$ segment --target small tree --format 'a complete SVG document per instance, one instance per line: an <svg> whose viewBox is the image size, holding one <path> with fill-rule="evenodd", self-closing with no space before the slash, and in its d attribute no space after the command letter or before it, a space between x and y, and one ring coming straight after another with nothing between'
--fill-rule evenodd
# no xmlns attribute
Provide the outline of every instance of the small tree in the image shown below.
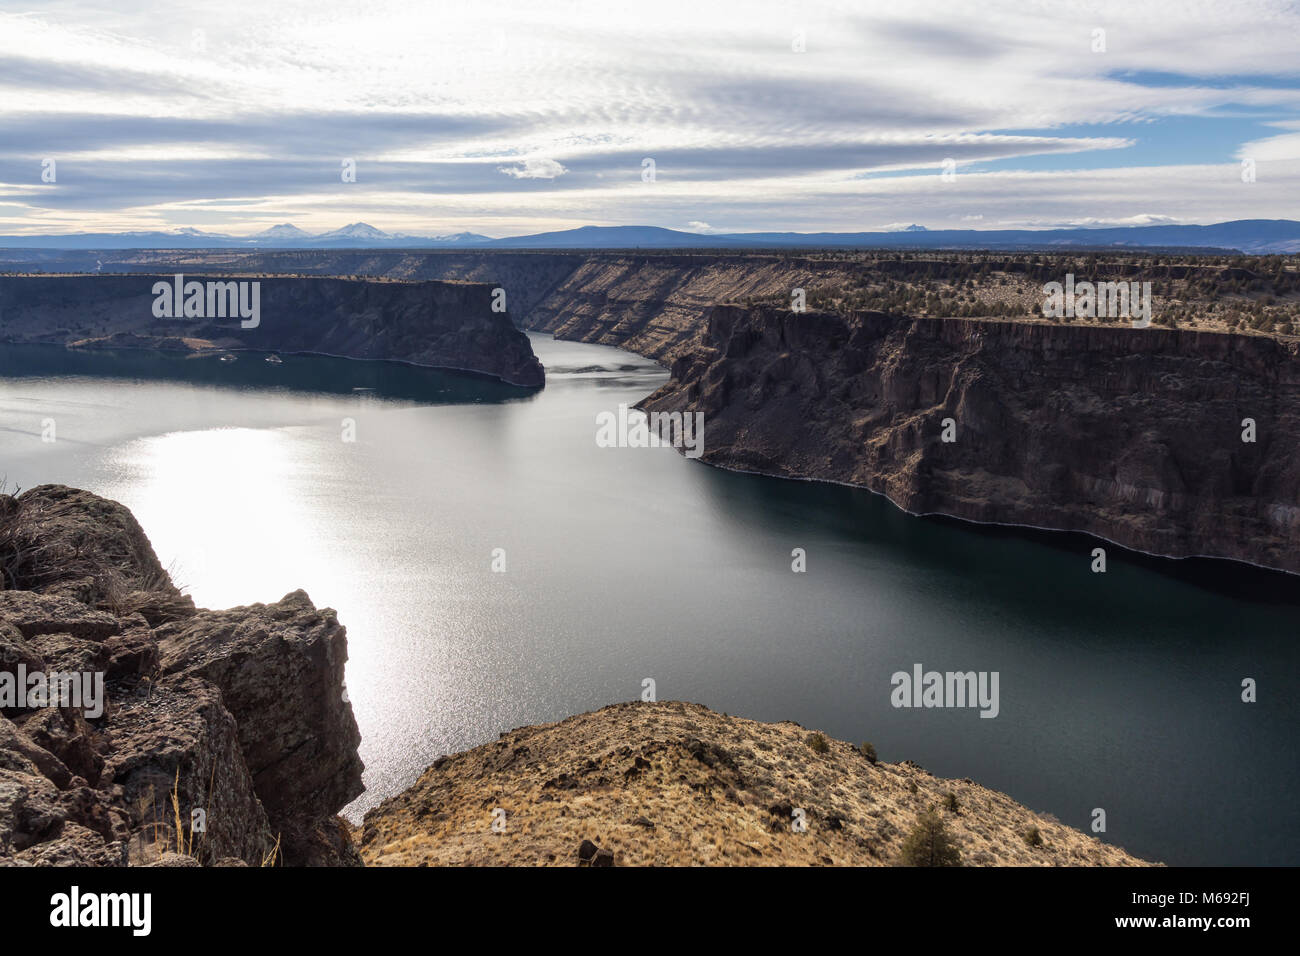
<svg viewBox="0 0 1300 956"><path fill-rule="evenodd" d="M905 840L901 852L901 863L906 866L927 867L951 867L960 866L960 852L951 842L942 818L930 808L917 815L917 824Z"/></svg>

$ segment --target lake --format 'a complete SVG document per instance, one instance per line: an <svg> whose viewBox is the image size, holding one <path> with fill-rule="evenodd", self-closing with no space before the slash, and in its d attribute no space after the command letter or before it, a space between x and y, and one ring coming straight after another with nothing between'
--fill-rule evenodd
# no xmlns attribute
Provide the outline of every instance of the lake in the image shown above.
<svg viewBox="0 0 1300 956"><path fill-rule="evenodd" d="M1106 810L1107 841L1170 864L1295 864L1300 862L1300 767L1294 739L1300 720L1297 578L1206 562L1190 566L1108 549L1108 572L1092 574L1089 538L1000 531L907 516L869 491L723 472L664 448L602 448L595 443L597 414L635 403L667 379L664 370L628 352L531 336L549 377L546 389L531 393L465 374L317 357L288 356L277 366L246 352L234 363L153 352L92 353L37 346L0 346L0 476L25 488L51 481L85 488L130 506L174 576L205 607L273 601L301 587L349 628L348 689L362 733L368 791L346 811L351 818L410 784L435 757L494 740L501 731L638 698L649 677L660 699L685 699L756 720L792 720L842 739L874 742L882 760L912 759L939 776L968 777L1085 830L1096 807ZM924 670L998 672L999 713L989 720L972 708L894 708L891 674ZM1258 681L1258 702L1241 702L1242 679ZM806 553L806 573L792 572L792 550Z"/></svg>

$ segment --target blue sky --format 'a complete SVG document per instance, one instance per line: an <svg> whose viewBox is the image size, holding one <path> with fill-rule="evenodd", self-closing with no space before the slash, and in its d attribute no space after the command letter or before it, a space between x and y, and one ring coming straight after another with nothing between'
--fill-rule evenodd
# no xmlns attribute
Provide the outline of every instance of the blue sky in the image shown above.
<svg viewBox="0 0 1300 956"><path fill-rule="evenodd" d="M468 230L497 236L589 225L644 224L699 231L860 231L918 223L933 228L999 228L1300 217L1300 9L1280 2L848 2L525 0L194 2L46 2L37 7L0 0L0 234L195 228L245 235L285 221L319 232L361 219L393 232L426 235ZM355 160L356 182L343 182L342 161ZM1242 181L1243 160L1253 164L1254 181ZM654 180L643 178L645 159L654 159Z"/></svg>

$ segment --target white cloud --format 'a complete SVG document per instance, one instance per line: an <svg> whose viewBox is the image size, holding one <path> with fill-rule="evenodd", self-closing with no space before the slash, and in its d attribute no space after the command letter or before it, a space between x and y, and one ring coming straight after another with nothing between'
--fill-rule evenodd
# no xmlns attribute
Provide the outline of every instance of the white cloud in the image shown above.
<svg viewBox="0 0 1300 956"><path fill-rule="evenodd" d="M561 163L551 159L534 159L530 158L512 167L498 167L499 172L518 179L540 179L553 180L569 172Z"/></svg>

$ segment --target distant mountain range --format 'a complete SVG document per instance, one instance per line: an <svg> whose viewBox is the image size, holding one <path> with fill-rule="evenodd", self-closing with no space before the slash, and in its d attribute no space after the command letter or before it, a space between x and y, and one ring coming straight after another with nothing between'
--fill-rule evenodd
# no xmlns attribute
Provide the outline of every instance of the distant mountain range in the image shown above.
<svg viewBox="0 0 1300 956"><path fill-rule="evenodd" d="M803 233L785 232L701 234L648 226L589 227L497 239L469 232L429 236L389 233L361 221L323 234L310 234L287 222L244 237L184 228L171 231L0 236L0 248L57 249L175 249L268 248L290 249L347 248L601 249L844 248L1047 250L1060 248L1117 249L1168 248L1232 250L1255 254L1300 253L1300 222L1289 220L1240 220L1208 225L1166 225L1038 230L929 230L915 224L896 231L845 233Z"/></svg>

